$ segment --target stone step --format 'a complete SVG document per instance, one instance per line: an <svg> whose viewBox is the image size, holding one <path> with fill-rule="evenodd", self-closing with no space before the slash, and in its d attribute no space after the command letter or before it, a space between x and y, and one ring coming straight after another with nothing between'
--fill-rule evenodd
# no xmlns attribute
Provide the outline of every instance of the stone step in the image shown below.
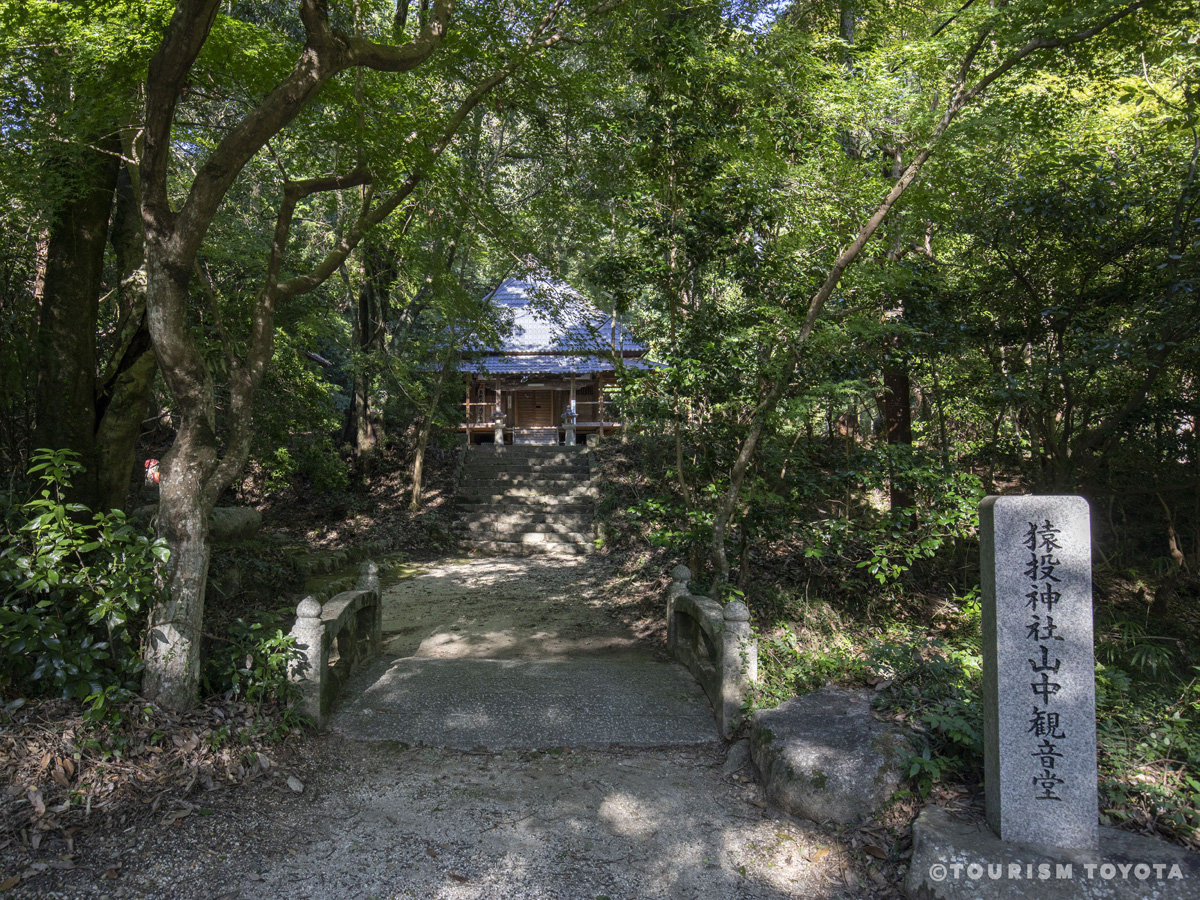
<svg viewBox="0 0 1200 900"><path fill-rule="evenodd" d="M475 462L506 461L570 462L586 459L583 449L561 446L506 445L503 449L483 447L467 452L464 462L468 464Z"/></svg>
<svg viewBox="0 0 1200 900"><path fill-rule="evenodd" d="M455 500L456 522L454 526L465 546L486 554L538 554L572 556L587 553L592 546L591 523L594 502L600 493L591 485L588 459L582 447L519 444L515 445L471 448L466 457Z"/></svg>
<svg viewBox="0 0 1200 900"><path fill-rule="evenodd" d="M559 442L559 432L557 427L551 427L526 428L514 429L513 438L515 446L534 445L548 445L557 446Z"/></svg>
<svg viewBox="0 0 1200 900"><path fill-rule="evenodd" d="M466 452L467 458L528 458L561 457L583 457L587 452L585 447L577 445L499 445L492 444L475 446Z"/></svg>
<svg viewBox="0 0 1200 900"><path fill-rule="evenodd" d="M465 485L459 488L455 497L465 503L481 503L487 500L515 500L519 503L525 500L552 499L570 499L582 504L600 496L599 492L585 481L570 485L561 485L545 490L539 487L519 485Z"/></svg>
<svg viewBox="0 0 1200 900"><path fill-rule="evenodd" d="M584 497L595 499L599 492L586 481L574 481L545 485L503 482L482 481L477 483L460 484L456 496L460 498L478 498L482 496L499 495L514 497L529 497L544 496L561 497L565 496Z"/></svg>
<svg viewBox="0 0 1200 900"><path fill-rule="evenodd" d="M587 555L590 551L590 546L571 544L526 544L509 541L470 541L467 546L481 553L492 555L520 555L533 554L553 556L580 556Z"/></svg>
<svg viewBox="0 0 1200 900"><path fill-rule="evenodd" d="M540 479L569 480L580 483L586 483L591 480L586 470L573 471L556 467L548 468L509 468L493 470L466 469L461 474L460 483L479 481L511 482L528 480L535 482Z"/></svg>
<svg viewBox="0 0 1200 900"><path fill-rule="evenodd" d="M507 471L491 473L464 472L460 485L474 485L485 484L490 485L553 486L581 484L587 484L589 480L584 473L563 472L556 470L543 470L541 471Z"/></svg>
<svg viewBox="0 0 1200 900"><path fill-rule="evenodd" d="M596 489L586 485L566 487L556 491L548 491L535 487L511 486L503 490L496 490L496 484L479 488L460 488L456 497L462 502L471 503L509 500L543 500L550 501L595 499L599 495Z"/></svg>
<svg viewBox="0 0 1200 900"><path fill-rule="evenodd" d="M592 518L591 513L581 513L541 512L523 510L511 512L499 511L477 512L458 520L454 525L522 525L531 526L535 525L546 526L546 530L586 531L591 526Z"/></svg>
<svg viewBox="0 0 1200 900"><path fill-rule="evenodd" d="M594 507L594 503L573 499L557 500L543 497L538 499L528 498L511 498L489 501L456 502L455 511L461 516L479 512L486 513L564 512L579 513L591 513Z"/></svg>
<svg viewBox="0 0 1200 900"><path fill-rule="evenodd" d="M511 469L521 470L553 468L568 471L588 471L588 458L573 455L558 457L541 457L511 456L506 454L501 456L474 457L469 455L464 462L464 471L479 470L491 471Z"/></svg>
<svg viewBox="0 0 1200 900"><path fill-rule="evenodd" d="M594 539L591 535L577 532L560 533L554 532L528 532L490 531L472 531L462 536L463 540L470 545L495 542L508 542L526 545L590 545Z"/></svg>
<svg viewBox="0 0 1200 900"><path fill-rule="evenodd" d="M455 530L462 532L478 533L482 532L511 533L544 533L567 534L586 534L590 528L590 522L573 522L569 523L514 521L507 522L466 520L459 520L452 525Z"/></svg>

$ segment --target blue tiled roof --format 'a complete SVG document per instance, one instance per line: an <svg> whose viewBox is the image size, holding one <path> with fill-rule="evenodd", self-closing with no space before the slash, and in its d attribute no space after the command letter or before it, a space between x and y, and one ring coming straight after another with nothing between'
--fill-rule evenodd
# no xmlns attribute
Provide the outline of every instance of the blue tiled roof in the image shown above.
<svg viewBox="0 0 1200 900"><path fill-rule="evenodd" d="M572 373L583 374L614 370L616 366L610 357L591 354L535 354L531 355L492 355L464 361L461 366L461 371L490 375L511 374L557 374L566 375ZM654 364L638 358L622 359L622 365L630 368L643 369L655 368Z"/></svg>
<svg viewBox="0 0 1200 900"><path fill-rule="evenodd" d="M489 296L496 304L511 311L513 322L512 334L500 346L489 348L493 353L520 352L611 352L614 348L612 316L600 313L572 288L562 283L531 275L524 279L508 279ZM647 348L636 340L617 322L615 352L644 352Z"/></svg>

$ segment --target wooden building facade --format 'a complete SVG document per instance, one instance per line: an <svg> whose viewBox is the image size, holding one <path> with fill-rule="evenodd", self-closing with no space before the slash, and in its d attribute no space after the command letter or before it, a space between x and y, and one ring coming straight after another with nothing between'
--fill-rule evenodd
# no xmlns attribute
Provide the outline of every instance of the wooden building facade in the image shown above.
<svg viewBox="0 0 1200 900"><path fill-rule="evenodd" d="M542 443L583 442L588 434L600 434L621 427L611 408L618 366L645 368L651 365L642 359L646 351L611 315L601 315L568 286L531 278L507 280L488 298L513 316L511 334L500 347L465 355L461 365L467 388L462 429L471 443L493 443L502 432L505 443ZM557 314L551 315L530 302L551 293Z"/></svg>

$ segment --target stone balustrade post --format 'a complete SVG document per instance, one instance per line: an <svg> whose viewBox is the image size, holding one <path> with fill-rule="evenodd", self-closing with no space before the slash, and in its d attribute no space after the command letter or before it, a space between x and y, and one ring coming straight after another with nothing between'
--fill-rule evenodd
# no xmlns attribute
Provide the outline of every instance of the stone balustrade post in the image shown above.
<svg viewBox="0 0 1200 900"><path fill-rule="evenodd" d="M724 628L721 658L721 727L724 734L729 735L743 719L743 707L751 684L757 680L757 646L751 634L749 608L741 601L734 601L724 606Z"/></svg>
<svg viewBox="0 0 1200 900"><path fill-rule="evenodd" d="M369 652L372 656L382 654L382 602L381 589L377 563L370 559L360 564L359 573L356 589L370 591L375 595L374 612L369 647Z"/></svg>
<svg viewBox="0 0 1200 900"><path fill-rule="evenodd" d="M290 674L291 680L298 684L301 694L301 709L303 713L312 717L317 723L321 724L321 696L324 674L328 665L328 645L325 639L325 629L322 617L322 604L310 595L299 603L296 610L297 618L291 632L303 657Z"/></svg>
<svg viewBox="0 0 1200 900"><path fill-rule="evenodd" d="M682 596L686 596L689 592L689 584L691 573L687 566L677 565L672 570L672 582L668 589L667 600L667 646L668 652L673 654L678 640L676 630L675 601Z"/></svg>

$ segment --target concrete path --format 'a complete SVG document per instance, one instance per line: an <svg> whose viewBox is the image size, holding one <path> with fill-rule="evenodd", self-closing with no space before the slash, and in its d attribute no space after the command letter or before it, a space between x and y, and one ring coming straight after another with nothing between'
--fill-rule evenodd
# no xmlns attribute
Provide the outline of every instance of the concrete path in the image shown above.
<svg viewBox="0 0 1200 900"><path fill-rule="evenodd" d="M443 563L384 590L385 645L392 653L347 683L331 729L347 737L462 750L530 750L563 747L596 749L701 745L718 741L712 712L699 686L680 665L659 659L610 616L603 599L603 571L590 561L494 558Z"/></svg>

